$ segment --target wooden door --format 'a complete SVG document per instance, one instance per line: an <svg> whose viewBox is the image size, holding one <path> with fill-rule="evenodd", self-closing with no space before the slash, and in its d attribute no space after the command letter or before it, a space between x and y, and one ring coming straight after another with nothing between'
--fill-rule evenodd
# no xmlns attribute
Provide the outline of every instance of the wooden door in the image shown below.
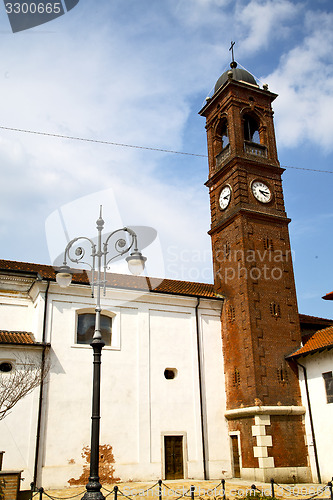
<svg viewBox="0 0 333 500"><path fill-rule="evenodd" d="M232 450L233 464L233 477L238 478L240 478L240 464L239 455L238 436L236 435L232 436L231 437Z"/></svg>
<svg viewBox="0 0 333 500"><path fill-rule="evenodd" d="M165 461L165 479L184 479L183 454L183 436L165 436L164 439Z"/></svg>

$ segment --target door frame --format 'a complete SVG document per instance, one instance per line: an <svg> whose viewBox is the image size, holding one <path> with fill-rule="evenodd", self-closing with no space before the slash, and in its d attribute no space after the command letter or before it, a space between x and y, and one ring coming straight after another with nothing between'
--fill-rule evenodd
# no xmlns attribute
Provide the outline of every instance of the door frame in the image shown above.
<svg viewBox="0 0 333 500"><path fill-rule="evenodd" d="M187 437L187 433L180 431L168 431L161 433L161 477L164 481L165 479L165 436L182 436L183 438L182 442L183 454L183 471L184 479L188 479L188 456Z"/></svg>
<svg viewBox="0 0 333 500"><path fill-rule="evenodd" d="M241 473L242 469L242 455L241 450L240 435L240 431L233 431L229 433L230 453L232 474L234 478L234 466L233 453L232 440L231 438L236 436L237 438L238 448L239 460L240 476L241 479L242 475Z"/></svg>

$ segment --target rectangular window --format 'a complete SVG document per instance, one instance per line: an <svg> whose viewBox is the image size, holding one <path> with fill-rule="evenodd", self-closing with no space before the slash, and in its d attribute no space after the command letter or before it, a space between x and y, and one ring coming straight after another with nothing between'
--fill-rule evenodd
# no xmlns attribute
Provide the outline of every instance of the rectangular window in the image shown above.
<svg viewBox="0 0 333 500"><path fill-rule="evenodd" d="M327 403L333 403L333 378L332 371L328 372L326 372L322 374L325 383L326 395L327 399Z"/></svg>
<svg viewBox="0 0 333 500"><path fill-rule="evenodd" d="M94 334L95 326L95 314L86 313L88 314L79 314L78 318L77 333L77 344L90 344L92 340ZM101 315L101 334L106 346L110 346L111 344L112 320L109 316Z"/></svg>

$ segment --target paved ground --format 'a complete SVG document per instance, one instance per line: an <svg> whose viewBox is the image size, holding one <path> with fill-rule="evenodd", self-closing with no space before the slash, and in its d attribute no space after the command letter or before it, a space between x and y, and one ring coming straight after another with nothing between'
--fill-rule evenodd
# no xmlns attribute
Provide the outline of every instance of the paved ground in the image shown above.
<svg viewBox="0 0 333 500"><path fill-rule="evenodd" d="M221 483L217 480L202 481L196 480L179 480L171 481L169 480L162 483L162 500L175 500L186 494L186 499L190 500L190 489L191 485L195 486L195 500L200 496L204 500L217 500L223 497L223 491ZM126 483L117 483L118 490L118 500L158 500L158 485L154 482L128 482ZM330 492L328 488L321 493L325 485L312 484L290 485L275 486L275 496L281 498L292 500L296 498L303 499L307 499L315 495L319 499L330 499ZM235 479L226 479L225 486L227 500L243 498L250 491L252 482ZM84 486L74 486L58 490L47 490L46 493L51 497L63 500L75 498L79 500L86 490ZM271 487L270 483L261 483L257 482L256 487L268 496L271 494ZM115 485L108 485L104 484L102 492L104 496L108 496L110 500L114 500L114 493L110 494L112 492ZM40 500L37 495L34 500ZM45 494L43 500L47 498Z"/></svg>

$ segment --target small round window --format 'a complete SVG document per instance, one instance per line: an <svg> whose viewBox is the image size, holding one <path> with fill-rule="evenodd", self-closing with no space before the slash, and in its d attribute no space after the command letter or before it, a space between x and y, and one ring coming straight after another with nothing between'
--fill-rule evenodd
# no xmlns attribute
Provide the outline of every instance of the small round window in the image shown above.
<svg viewBox="0 0 333 500"><path fill-rule="evenodd" d="M174 379L177 375L177 369L173 368L166 368L164 372L164 377L169 380L170 380Z"/></svg>
<svg viewBox="0 0 333 500"><path fill-rule="evenodd" d="M0 372L2 372L6 373L12 371L13 367L13 365L9 362L1 362L0 365Z"/></svg>

